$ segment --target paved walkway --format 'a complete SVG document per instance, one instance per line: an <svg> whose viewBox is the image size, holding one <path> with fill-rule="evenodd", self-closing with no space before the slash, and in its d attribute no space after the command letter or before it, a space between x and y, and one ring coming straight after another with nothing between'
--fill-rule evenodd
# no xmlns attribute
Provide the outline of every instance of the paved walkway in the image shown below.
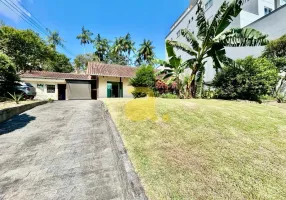
<svg viewBox="0 0 286 200"><path fill-rule="evenodd" d="M0 124L0 200L4 199L23 200L34 200L57 199L61 200L70 199L80 200L83 199L98 199L102 200L113 199L122 199L122 192L117 169L115 164L106 124L98 101L60 101L34 108L4 123Z"/></svg>

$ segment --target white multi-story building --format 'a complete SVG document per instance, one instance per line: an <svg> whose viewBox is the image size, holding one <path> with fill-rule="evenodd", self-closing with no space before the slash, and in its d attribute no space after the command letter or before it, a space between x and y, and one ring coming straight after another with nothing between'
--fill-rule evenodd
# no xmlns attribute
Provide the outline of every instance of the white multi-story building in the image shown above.
<svg viewBox="0 0 286 200"><path fill-rule="evenodd" d="M241 13L235 18L228 28L238 28L249 27L254 28L260 31L265 34L269 34L269 39L274 39L278 38L286 33L286 4L286 0L244 0L244 1ZM174 40L187 43L180 33L180 30L185 28L189 29L192 33L197 34L198 29L197 28L196 16L197 6L197 0L190 0L190 5L180 17L176 21L172 26L170 32L165 39L168 40ZM226 48L227 56L233 59L243 58L249 55L259 56L263 50L263 47L240 47L238 48ZM202 0L205 10L206 19L211 21L213 17L216 13L220 7L224 0ZM205 81L209 82L214 78L215 72L213 68L212 60L210 58L206 64ZM183 61L189 59L189 55L182 51L176 50L177 55L182 57Z"/></svg>

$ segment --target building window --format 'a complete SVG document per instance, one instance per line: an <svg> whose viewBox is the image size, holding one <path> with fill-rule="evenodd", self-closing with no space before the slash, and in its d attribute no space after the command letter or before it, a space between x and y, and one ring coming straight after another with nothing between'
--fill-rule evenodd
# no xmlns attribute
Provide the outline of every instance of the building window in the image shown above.
<svg viewBox="0 0 286 200"><path fill-rule="evenodd" d="M181 35L181 31L180 29L177 33L177 37L180 37Z"/></svg>
<svg viewBox="0 0 286 200"><path fill-rule="evenodd" d="M266 15L272 12L273 10L273 9L266 7L264 7L264 14Z"/></svg>
<svg viewBox="0 0 286 200"><path fill-rule="evenodd" d="M55 93L55 85L47 85L47 93Z"/></svg>
<svg viewBox="0 0 286 200"><path fill-rule="evenodd" d="M194 18L192 16L191 20L193 21Z"/></svg>
<svg viewBox="0 0 286 200"><path fill-rule="evenodd" d="M207 0L206 4L205 5L205 10L208 10L213 4L213 0Z"/></svg>

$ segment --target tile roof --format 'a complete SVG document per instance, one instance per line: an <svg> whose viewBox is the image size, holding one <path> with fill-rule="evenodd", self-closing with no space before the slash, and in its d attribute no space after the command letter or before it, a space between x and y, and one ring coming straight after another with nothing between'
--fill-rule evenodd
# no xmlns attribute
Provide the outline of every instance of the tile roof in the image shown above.
<svg viewBox="0 0 286 200"><path fill-rule="evenodd" d="M23 74L20 75L21 78L39 78L62 79L69 79L86 80L90 80L90 76L85 74L66 73L53 72L43 71L34 71L28 72L28 71Z"/></svg>
<svg viewBox="0 0 286 200"><path fill-rule="evenodd" d="M90 62L88 63L87 74L94 75L104 76L121 77L132 77L135 75L136 71L137 68L135 67L126 66L110 64L107 64L95 62Z"/></svg>

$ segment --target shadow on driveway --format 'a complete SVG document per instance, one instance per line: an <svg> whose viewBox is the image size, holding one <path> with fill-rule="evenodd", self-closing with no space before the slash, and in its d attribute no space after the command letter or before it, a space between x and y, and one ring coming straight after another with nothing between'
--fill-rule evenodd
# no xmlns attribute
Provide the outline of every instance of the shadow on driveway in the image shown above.
<svg viewBox="0 0 286 200"><path fill-rule="evenodd" d="M6 121L2 123L0 123L0 135L7 134L15 130L20 129L24 127L32 121L36 119L36 117L25 114L21 114L16 116L15 116L9 120Z"/></svg>

